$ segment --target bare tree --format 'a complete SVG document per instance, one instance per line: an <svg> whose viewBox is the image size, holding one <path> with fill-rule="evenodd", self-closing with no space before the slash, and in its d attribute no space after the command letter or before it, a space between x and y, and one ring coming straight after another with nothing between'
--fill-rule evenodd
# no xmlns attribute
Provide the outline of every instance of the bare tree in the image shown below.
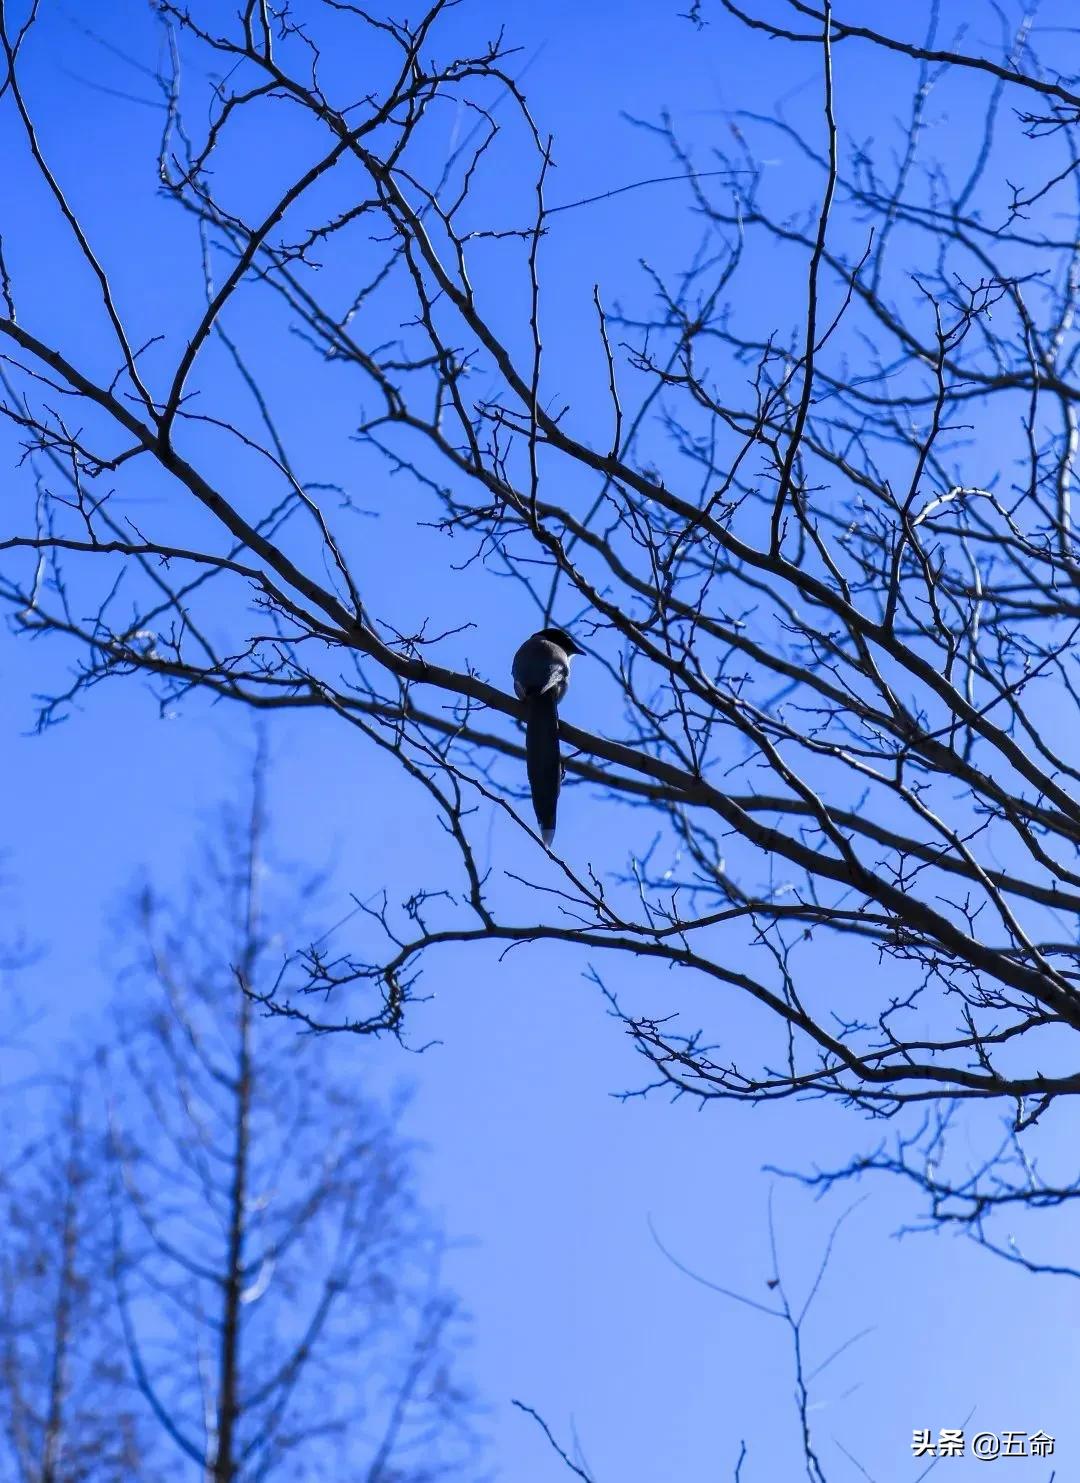
<svg viewBox="0 0 1080 1483"><path fill-rule="evenodd" d="M573 206L553 190L553 144L529 109L503 38L469 48L441 0L412 26L333 0L247 4L221 27L210 6L159 4L170 60L154 77L164 113L157 181L193 238L206 298L179 335L165 315L129 314L49 158L22 73L36 31L3 4L5 151L28 156L87 287L83 322L51 328L31 271L35 220L5 230L4 411L18 441L29 506L8 516L6 596L20 626L79 646L77 679L43 707L43 726L107 678L148 675L166 704L196 688L261 708L324 707L400 762L455 848L457 880L420 864L407 900L374 911L385 946L307 958L308 981L265 1002L317 1029L403 1033L418 972L448 944L566 943L590 968L663 1086L709 1099L835 1095L879 1114L930 1099L1005 1099L1018 1129L1080 1086L1076 1063L1080 812L1072 645L1079 622L1072 481L1077 441L1078 85L1041 62L1030 16L1004 28L996 56L941 42L939 5L920 44L855 25L804 1L693 7L704 47L735 31L793 48L817 74L814 114L733 116L703 158L667 117L638 126L679 181L698 245L681 273L610 285L598 261L592 302L559 306L582 325L573 354L592 363L603 412L567 405L558 388L567 364L544 341L552 308L543 255ZM593 656L595 731L559 718L568 778L593 792L593 811L634 804L644 827L632 858L551 859L536 890L482 871L474 851L475 804L486 799L530 828L522 799L521 711L502 672L486 678L469 659L465 619L511 580L543 619L571 622ZM417 581L378 611L357 509L394 510L407 485L446 540L445 571L465 563L463 605L401 554ZM366 484L325 472L334 450L289 447L276 408L292 388L341 385L360 410L341 447L360 448ZM875 121L845 116L845 59L858 51L912 97L898 153L863 143ZM738 1045L679 1017L679 983L758 1005L761 1035ZM928 109L959 88L968 122L947 164L926 153ZM669 969L660 1000L624 1009L616 977L628 957ZM596 193L621 202L626 233L641 231L640 193L607 179ZM796 175L762 167L778 136L801 161ZM467 122L448 155L443 127L451 108Z"/></svg>
<svg viewBox="0 0 1080 1483"><path fill-rule="evenodd" d="M103 1131L81 1078L57 1091L54 1084L40 1135L19 1145L9 1138L0 1196L0 1471L19 1483L118 1483L143 1477L153 1449L123 1364L109 1273L111 1248L101 1217L104 1206Z"/></svg>
<svg viewBox="0 0 1080 1483"><path fill-rule="evenodd" d="M880 1478L902 1476L919 1483L944 1459L977 1455L971 1448L983 1428L969 1426L973 1415L952 1417L964 1425L947 1429L912 1429L910 1455L897 1465L895 1436L888 1428L881 1433L882 1457L863 1455L844 1435L846 1402L866 1381L865 1341L875 1332L877 1314L870 1312L866 1325L848 1333L838 1329L829 1301L829 1281L835 1281L844 1225L858 1205L850 1205L836 1220L821 1245L819 1258L801 1280L788 1271L771 1193L768 1206L767 1274L759 1291L740 1289L722 1273L720 1280L689 1268L652 1233L662 1255L707 1295L699 1299L704 1313L718 1300L763 1318L783 1334L787 1352L773 1372L790 1379L790 1456L802 1463L798 1472L812 1483L858 1477L873 1483ZM724 1437L709 1446L714 1475L734 1483L750 1483L754 1478L777 1475L778 1458L771 1457L769 1474L762 1473L760 1434L751 1426L743 1436ZM519 1400L513 1403L538 1427L552 1455L553 1476L573 1476L587 1483L603 1483L575 1430L568 1446L535 1407ZM1011 1433L1027 1458L1038 1463L1038 1483L1054 1483L1057 1439L1041 1431ZM804 1246L804 1233L797 1221L792 1226ZM890 1383L880 1373L875 1376L878 1385ZM862 1345L864 1358L851 1367ZM786 1460L782 1464L794 1475L794 1466Z"/></svg>
<svg viewBox="0 0 1080 1483"><path fill-rule="evenodd" d="M455 1375L464 1330L459 1305L440 1279L441 1237L418 1204L412 1185L412 1150L387 1114L335 1074L328 1046L286 1033L258 1012L253 996L279 973L282 941L299 928L303 904L317 883L290 884L269 869L259 763L251 815L236 810L224 820L183 901L161 897L147 884L137 899L138 958L132 970L135 998L110 1067L111 1204L119 1310L136 1383L171 1442L206 1477L221 1483L267 1478L284 1465L290 1478L337 1476L383 1483L477 1476L476 1406Z"/></svg>

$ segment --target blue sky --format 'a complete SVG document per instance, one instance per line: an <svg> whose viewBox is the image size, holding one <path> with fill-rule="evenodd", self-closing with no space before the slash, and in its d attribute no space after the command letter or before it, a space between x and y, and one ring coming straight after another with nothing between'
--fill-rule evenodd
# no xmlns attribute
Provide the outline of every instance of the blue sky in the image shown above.
<svg viewBox="0 0 1080 1483"><path fill-rule="evenodd" d="M552 947L511 954L449 954L430 965L416 1039L439 1042L419 1058L388 1042L335 1044L339 1065L377 1089L413 1084L409 1130L426 1145L425 1188L459 1246L449 1272L476 1318L472 1371L490 1406L495 1458L508 1479L561 1476L537 1431L508 1402L514 1396L536 1407L564 1440L574 1426L598 1483L729 1477L743 1437L750 1448L744 1479L796 1477L798 1443L789 1348L779 1325L691 1282L659 1252L649 1223L681 1261L712 1281L768 1302L770 1190L786 1278L797 1295L811 1280L829 1230L856 1190L817 1204L761 1167L832 1164L880 1133L837 1107L801 1102L756 1108L613 1098L646 1078L574 954ZM184 875L197 825L243 778L253 742L249 716L193 696L165 717L137 680L98 688L62 727L32 736L36 694L61 688L72 657L59 641L1 640L0 755L5 781L6 912L43 954L5 986L32 1014L26 1038L44 1052L93 1037L111 991L105 967L106 927L132 874L146 866L165 884ZM1062 1476L1080 1449L1075 1413L1076 1284L1032 1279L957 1240L889 1237L917 1212L905 1190L881 1183L845 1225L808 1330L816 1362L854 1332L871 1331L820 1378L817 1423L838 1479L858 1474L828 1443L836 1436L878 1481L917 1477L908 1449L913 1426L1046 1430L1058 1437ZM702 34L657 0L511 8L479 0L456 13L452 26L486 36L504 17L520 51L531 106L557 140L551 199L564 202L665 171L663 156L620 116L670 109L704 154L733 107L764 109L778 97L812 128L818 59L781 50L716 15ZM80 16L135 57L156 58L156 32L142 7L124 0L46 4L25 68L44 143L136 321L182 327L199 303L191 234L155 195L153 111L84 81L152 98L145 81L79 31ZM272 811L279 855L317 865L331 858L339 900L402 884L440 860L429 813L393 766L330 716L280 715L271 723ZM639 293L636 259L678 264L692 243L677 185L657 185L626 201L567 213L546 249L552 357L564 357L566 384L584 399L595 349L575 358L596 278L611 295ZM37 215L38 189L17 160L5 188L5 245L32 327L69 333L85 313L85 284L66 277L55 229ZM374 597L467 610L473 593L446 569L402 488L382 520L361 525ZM378 475L348 443L349 391L327 405L297 395L290 365L267 361L264 370L311 478L340 478L362 493ZM848 52L836 59L840 114L888 142L910 75ZM507 592L456 643L492 679L507 678L513 648L533 624L527 602ZM560 826L569 856L587 859L597 830L598 797L569 790ZM778 140L769 166L800 205L816 182ZM523 839L493 822L489 847L496 865L536 868ZM761 265L760 299L778 319L798 303L799 281L776 282ZM416 591L402 591L390 556L404 534L418 543ZM936 122L946 154L964 127L963 93ZM1056 1228L1049 1249L1074 1250L1076 1229ZM604 826L620 842L627 817L613 805ZM732 1034L753 1032L749 1015L732 1004ZM834 966L838 978L872 969L855 958ZM238 311L258 337L258 307ZM976 1463L944 1462L960 1477Z"/></svg>

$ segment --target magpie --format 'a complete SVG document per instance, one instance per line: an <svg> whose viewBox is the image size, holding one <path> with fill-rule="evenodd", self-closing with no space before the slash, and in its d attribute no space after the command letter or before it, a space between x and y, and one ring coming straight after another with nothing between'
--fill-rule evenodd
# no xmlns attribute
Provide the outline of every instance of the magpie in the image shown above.
<svg viewBox="0 0 1080 1483"><path fill-rule="evenodd" d="M565 694L568 684L571 658L584 652L564 629L546 628L534 634L523 643L514 656L512 671L516 695L525 702L527 771L535 814L543 842L550 849L555 832L557 803L561 780L557 706Z"/></svg>

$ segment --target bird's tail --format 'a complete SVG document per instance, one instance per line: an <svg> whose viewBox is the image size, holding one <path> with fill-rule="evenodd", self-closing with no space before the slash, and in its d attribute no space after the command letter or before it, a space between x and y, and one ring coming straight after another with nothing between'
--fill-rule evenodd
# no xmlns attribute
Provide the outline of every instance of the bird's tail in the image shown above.
<svg viewBox="0 0 1080 1483"><path fill-rule="evenodd" d="M539 695L527 697L526 732L526 751L527 771L535 814L544 844L550 847L555 833L557 805L561 779L557 707L554 694L549 691Z"/></svg>

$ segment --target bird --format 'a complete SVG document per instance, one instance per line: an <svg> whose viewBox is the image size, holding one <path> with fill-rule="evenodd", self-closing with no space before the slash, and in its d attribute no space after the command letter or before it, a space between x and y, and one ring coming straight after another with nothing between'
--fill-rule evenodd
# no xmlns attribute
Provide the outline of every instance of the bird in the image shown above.
<svg viewBox="0 0 1080 1483"><path fill-rule="evenodd" d="M516 695L525 703L527 771L535 814L544 846L550 848L555 834L557 805L561 781L557 708L568 688L571 657L585 653L565 630L553 627L537 631L518 648L513 660L512 671Z"/></svg>

